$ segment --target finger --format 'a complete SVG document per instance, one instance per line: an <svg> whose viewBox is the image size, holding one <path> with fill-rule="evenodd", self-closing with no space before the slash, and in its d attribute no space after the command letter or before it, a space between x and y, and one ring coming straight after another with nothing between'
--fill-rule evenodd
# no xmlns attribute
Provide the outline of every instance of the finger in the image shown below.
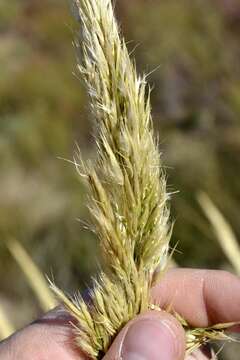
<svg viewBox="0 0 240 360"><path fill-rule="evenodd" d="M0 359L9 360L14 360L21 359L28 360L47 359L70 360L87 360L74 346L72 327L69 322L73 319L62 309L58 308L50 312L40 319L23 329L4 341L0 343Z"/></svg>
<svg viewBox="0 0 240 360"><path fill-rule="evenodd" d="M151 311L139 316L133 320L129 322L116 338L107 354L105 355L104 360L115 360L117 359L126 360L183 360L185 351L185 335L183 329L175 319L170 315L164 312Z"/></svg>
<svg viewBox="0 0 240 360"><path fill-rule="evenodd" d="M152 293L153 302L158 304L162 308L171 307L188 321L192 326L199 327L206 327L214 324L240 321L240 279L236 276L230 273L224 271L206 270L180 269L175 269L168 272L163 278L160 283L153 288Z"/></svg>

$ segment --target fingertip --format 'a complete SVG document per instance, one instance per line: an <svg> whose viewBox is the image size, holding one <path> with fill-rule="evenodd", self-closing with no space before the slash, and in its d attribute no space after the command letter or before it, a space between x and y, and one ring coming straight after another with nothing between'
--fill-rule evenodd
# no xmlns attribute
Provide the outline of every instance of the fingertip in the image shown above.
<svg viewBox="0 0 240 360"><path fill-rule="evenodd" d="M185 334L180 324L169 313L164 312L151 311L139 316L128 323L125 327L119 334L113 343L107 354L105 355L104 360L113 360L117 359L128 360L180 360L184 359L185 347Z"/></svg>

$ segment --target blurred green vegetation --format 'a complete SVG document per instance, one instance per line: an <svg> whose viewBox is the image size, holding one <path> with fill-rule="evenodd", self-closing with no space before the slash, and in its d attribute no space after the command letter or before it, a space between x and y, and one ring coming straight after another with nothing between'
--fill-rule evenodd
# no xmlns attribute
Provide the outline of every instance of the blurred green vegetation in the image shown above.
<svg viewBox="0 0 240 360"><path fill-rule="evenodd" d="M92 141L89 118L84 91L72 73L75 68L75 56L72 44L74 28L68 5L65 1L12 1L0 4L0 57L1 61L0 76L0 167L1 171L0 182L0 223L1 249L0 272L9 274L1 280L1 294L6 297L16 298L23 297L28 298L32 296L23 277L19 276L19 271L5 248L4 243L8 238L15 237L24 244L44 273L49 275L53 274L57 282L70 290L79 286L89 279L89 275L97 266L97 258L95 240L91 232L83 230L83 226L75 219L80 218L82 222L87 221L86 198L85 191L73 167L57 157L72 158L76 140L87 152Z"/></svg>
<svg viewBox="0 0 240 360"><path fill-rule="evenodd" d="M86 205L86 191L71 165L57 157L71 158L77 141L86 157L94 156L93 125L87 104L84 88L75 75L75 56L72 43L76 26L70 14L68 3L63 0L2 0L0 6L0 215L0 272L8 276L1 276L0 297L25 302L25 298L36 308L31 293L3 244L8 238L15 237L23 243L42 270L49 275L53 273L57 284L66 289L71 290L83 285L98 266L96 240L92 232L84 230L83 224L89 221ZM117 13L130 50L136 48L134 52L139 70L149 72L149 81L153 87L152 100L155 127L159 135L164 162L167 167L169 191L179 190L178 194L173 195L172 212L176 221L173 237L173 244L179 242L176 259L180 265L225 268L226 261L196 200L198 190L205 190L227 218L240 239L240 225L238 217L240 198L240 183L238 179L240 166L240 6L238 1L212 0L135 0L129 1L117 1Z"/></svg>

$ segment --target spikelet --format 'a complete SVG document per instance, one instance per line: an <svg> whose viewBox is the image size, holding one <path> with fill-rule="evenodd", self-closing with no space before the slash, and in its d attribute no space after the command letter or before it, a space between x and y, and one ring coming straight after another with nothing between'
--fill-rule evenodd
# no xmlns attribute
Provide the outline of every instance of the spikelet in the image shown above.
<svg viewBox="0 0 240 360"><path fill-rule="evenodd" d="M84 165L80 156L74 159L78 171L87 181L91 198L90 210L95 222L95 226L105 263L105 267L94 284L91 294L91 300L87 305L79 295L72 299L68 297L52 283L52 290L76 319L77 323L75 330L77 344L91 359L100 359L106 352L115 336L130 319L150 308L150 290L153 284L161 275L165 268L168 257L168 246L171 233L168 204L169 195L166 190L166 181L158 148L158 144L153 135L150 100L150 90L146 83L146 76L137 76L135 65L130 59L125 42L119 34L119 30L115 19L111 0L74 0L74 8L80 24L79 40L76 44L79 55L79 70L85 81L91 101L91 106L98 134L96 163Z"/></svg>

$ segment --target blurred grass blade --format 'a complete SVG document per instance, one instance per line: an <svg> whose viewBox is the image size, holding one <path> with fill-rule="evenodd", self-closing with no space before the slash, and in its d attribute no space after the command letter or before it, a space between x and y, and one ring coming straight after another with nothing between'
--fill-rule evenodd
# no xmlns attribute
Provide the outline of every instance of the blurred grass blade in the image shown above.
<svg viewBox="0 0 240 360"><path fill-rule="evenodd" d="M15 332L14 326L13 326L8 318L5 314L5 313L4 309L3 309L0 304L0 341L6 338L11 335L11 334Z"/></svg>
<svg viewBox="0 0 240 360"><path fill-rule="evenodd" d="M28 283L34 292L43 310L47 311L54 307L57 304L51 291L49 288L48 283L44 276L23 247L18 241L12 239L7 242L7 246L11 254L20 267L22 271L26 277Z"/></svg>
<svg viewBox="0 0 240 360"><path fill-rule="evenodd" d="M231 227L222 214L214 204L211 200L206 193L202 192L198 194L197 198L200 205L205 214L212 225L217 238L226 256L237 273L240 274L240 247L237 239Z"/></svg>

